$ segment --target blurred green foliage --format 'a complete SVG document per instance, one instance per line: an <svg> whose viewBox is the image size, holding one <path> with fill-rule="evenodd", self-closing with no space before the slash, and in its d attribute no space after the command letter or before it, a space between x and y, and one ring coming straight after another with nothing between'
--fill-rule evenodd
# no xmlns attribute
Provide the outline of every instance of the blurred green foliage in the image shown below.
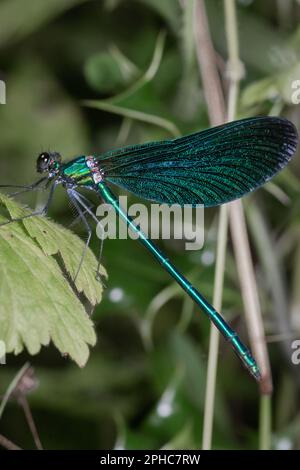
<svg viewBox="0 0 300 470"><path fill-rule="evenodd" d="M207 127L208 119L194 49L191 2L172 0L59 0L42 1L0 0L1 77L7 85L7 105L0 105L1 138L0 143L0 183L28 183L35 179L35 159L40 150L58 150L66 159L81 154L99 153L117 146L165 138ZM98 341L85 368L81 370L69 360L59 356L53 347L43 348L40 354L29 358L35 369L38 386L28 397L42 443L46 449L133 448L199 448L201 441L209 325L137 242L130 240L107 240L104 245L103 263L109 275L103 301L94 312ZM300 448L299 369L291 363L291 341L300 334L300 313L299 156L270 186L247 199L246 208L267 335L280 335L280 341L271 342L269 347L275 386L273 447ZM297 106L291 106L291 81L299 79L300 36L298 24L299 4L292 1L283 21L280 5L286 0L238 1L239 40L246 73L241 85L239 116L282 112L299 126L300 120ZM214 448L257 448L258 393L257 388L222 341L215 414ZM217 211L206 210L206 242L202 252L185 252L180 242L160 242L161 246L208 298L212 298ZM238 277L230 245L228 245L223 311L236 328L245 336ZM10 400L0 421L1 433L24 448L35 448L22 412L15 400ZM211 29L226 87L225 61L226 57L223 6L220 0L206 1ZM16 372L29 357L26 352L16 357L7 356L7 365L0 368L0 394L4 392ZM63 190L58 190L49 215L66 226L71 219ZM94 236L93 248L97 254L98 240ZM25 200L35 206L35 195ZM257 202L253 211L250 199Z"/></svg>

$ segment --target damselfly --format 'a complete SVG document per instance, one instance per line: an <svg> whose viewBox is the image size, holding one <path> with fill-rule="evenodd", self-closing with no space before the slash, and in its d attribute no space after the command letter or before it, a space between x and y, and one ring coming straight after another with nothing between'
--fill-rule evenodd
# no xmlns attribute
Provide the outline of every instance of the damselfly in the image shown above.
<svg viewBox="0 0 300 470"><path fill-rule="evenodd" d="M295 152L298 140L297 132L293 124L285 119L270 117L255 117L241 120L172 140L147 143L113 150L98 156L92 155L88 156L82 155L66 163L62 163L61 155L56 152L42 152L37 159L37 172L47 174L30 186L16 186L23 191L49 188L49 195L46 205L41 209L24 217L46 214L51 203L55 188L60 184L64 186L70 199L73 203L88 233L86 249L91 237L91 229L86 217L88 215L98 222L87 199L79 190L83 188L96 192L104 202L112 205L121 218L137 235L142 244L151 252L161 265L187 293L216 326L230 344L245 366L256 379L260 378L259 368L250 352L223 318L175 267L149 238L141 230L119 204L118 200L106 183L112 183L148 200L168 204L216 206L236 199L256 189L265 183L287 164ZM18 218L5 223L6 224L24 219Z"/></svg>

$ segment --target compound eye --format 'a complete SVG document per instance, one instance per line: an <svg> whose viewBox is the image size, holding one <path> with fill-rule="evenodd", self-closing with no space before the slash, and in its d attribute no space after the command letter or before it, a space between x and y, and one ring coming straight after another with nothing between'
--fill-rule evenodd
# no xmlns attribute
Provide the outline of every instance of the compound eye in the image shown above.
<svg viewBox="0 0 300 470"><path fill-rule="evenodd" d="M40 173L46 172L48 169L49 162L50 160L50 156L48 152L44 152L40 154L37 160L37 171Z"/></svg>
<svg viewBox="0 0 300 470"><path fill-rule="evenodd" d="M45 153L40 154L39 158L45 163L48 163L50 156L48 152L43 152Z"/></svg>

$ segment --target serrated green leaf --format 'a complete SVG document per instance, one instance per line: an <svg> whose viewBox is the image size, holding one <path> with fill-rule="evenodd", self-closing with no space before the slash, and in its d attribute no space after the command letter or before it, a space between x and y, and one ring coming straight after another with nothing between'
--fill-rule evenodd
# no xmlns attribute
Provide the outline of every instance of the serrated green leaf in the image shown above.
<svg viewBox="0 0 300 470"><path fill-rule="evenodd" d="M45 217L35 217L33 218L24 219L23 223L29 235L37 241L44 254L49 256L59 253L63 260L66 270L72 279L75 277L81 260L84 247L83 241L71 232L60 225L51 221ZM90 250L87 250L84 261L75 282L75 285L78 292L83 292L91 304L95 305L101 301L102 287L96 279L97 263L93 254ZM18 205L11 199L1 195L0 201L4 202L10 214L14 218L22 217L30 212ZM106 270L100 265L100 274L106 278Z"/></svg>
<svg viewBox="0 0 300 470"><path fill-rule="evenodd" d="M88 345L94 345L96 341L93 325L84 308L61 269L57 260L51 255L60 254L71 278L75 275L85 244L76 236L59 225L43 217L35 217L0 227L0 265L1 279L0 290L1 294L0 317L0 339L5 341L7 352L20 353L25 345L30 354L37 354L42 345L48 345L51 339L62 354L67 354L80 366L85 366L89 353ZM97 260L89 249L75 284L77 290L83 293L93 305L101 300L102 286L95 278ZM28 210L20 206L6 196L0 195L1 204L5 206L12 217L18 217L28 214ZM102 275L106 275L104 268L100 268ZM7 220L1 215L1 223Z"/></svg>

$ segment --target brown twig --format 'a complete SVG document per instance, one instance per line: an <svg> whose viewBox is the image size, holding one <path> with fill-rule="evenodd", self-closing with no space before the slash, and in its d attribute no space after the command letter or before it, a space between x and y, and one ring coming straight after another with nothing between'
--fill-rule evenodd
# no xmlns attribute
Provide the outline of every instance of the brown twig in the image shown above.
<svg viewBox="0 0 300 470"><path fill-rule="evenodd" d="M244 212L241 200L237 200L230 204L229 215L229 220L234 251L241 288L247 326L249 334L252 350L260 368L262 379L260 383L260 390L261 394L268 395L272 394L272 379L262 317L254 268L252 260L251 252ZM228 76L230 85L229 92L229 104L228 109L229 118L231 121L233 114L230 110L232 101L237 102L236 97L232 100L231 89L237 96L239 82L243 76L244 72L243 67L239 58L239 47L235 0L225 0L226 36L227 36L229 56L228 65Z"/></svg>
<svg viewBox="0 0 300 470"><path fill-rule="evenodd" d="M0 445L8 450L22 450L22 448L18 446L1 434L0 435Z"/></svg>
<svg viewBox="0 0 300 470"><path fill-rule="evenodd" d="M30 367L30 363L25 363L24 365L18 372L8 387L2 399L0 406L0 419L1 419L5 408L12 394L14 393L23 377L26 374Z"/></svg>
<svg viewBox="0 0 300 470"><path fill-rule="evenodd" d="M242 293L246 318L252 349L261 371L262 379L260 383L260 390L262 394L267 395L272 394L273 388L268 352L266 342L257 286L254 269L251 258L251 253L244 213L241 201L236 201L230 204L230 221L231 233L239 277Z"/></svg>
<svg viewBox="0 0 300 470"><path fill-rule="evenodd" d="M257 290L247 232L241 202L230 203L231 228L235 254L242 291L244 306L247 313L246 319L252 346L259 364L262 370L263 379L260 387L261 393L272 394L272 383L267 351L259 305ZM210 120L212 125L222 124L226 119L225 105L221 81L218 73L216 55L212 42L206 12L204 0L197 0L195 4L195 33L197 58ZM235 11L235 7L233 2L228 1L225 5L227 9L226 27L229 55L229 87L228 120L234 119L239 81L242 77L243 69L239 57ZM212 370L212 366L208 366L208 375L207 382L211 380L211 386L207 385L206 397L207 419L204 419L203 448L210 448L211 444L213 409L214 397L208 394L214 395L214 389L216 378L215 374ZM212 339L214 335L214 351L216 351L218 343L217 335L211 330L210 347L213 343ZM217 285L217 271L216 269L215 290ZM209 362L216 363L216 357ZM220 305L222 299L218 298L218 302ZM222 231L224 237L225 227ZM251 316L255 315L255 321Z"/></svg>
<svg viewBox="0 0 300 470"><path fill-rule="evenodd" d="M212 125L219 125L225 122L226 116L224 98L220 79L217 68L217 60L214 48L211 39L204 1L198 0L195 4L195 39L196 53L199 70L203 83L204 95L206 100L209 117ZM215 327L211 325L210 334L209 351L207 373L203 427L202 448L206 450L211 449L214 411L215 396L217 369L219 342L219 333ZM218 228L218 237L213 297L213 305L217 311L221 311L222 303L227 239L228 227L228 216L226 206L221 206Z"/></svg>
<svg viewBox="0 0 300 470"><path fill-rule="evenodd" d="M214 126L224 123L226 118L225 105L220 78L217 71L217 60L214 48L211 39L204 1L202 0L197 0L195 7L195 25L196 51L200 74L202 78L204 93L207 105L208 112L211 124Z"/></svg>
<svg viewBox="0 0 300 470"><path fill-rule="evenodd" d="M25 416L27 422L34 440L36 446L38 450L43 450L43 449L33 417L26 395L37 387L38 383L35 375L34 368L30 366L26 370L16 385L14 392L14 395L17 399L19 404L22 406Z"/></svg>
<svg viewBox="0 0 300 470"><path fill-rule="evenodd" d="M22 407L29 427L34 440L36 446L38 450L43 450L43 449L35 423L25 394L20 394L18 398L18 401Z"/></svg>
<svg viewBox="0 0 300 470"><path fill-rule="evenodd" d="M42 450L43 449L37 430L26 396L27 393L35 389L38 383L36 378L34 374L34 370L29 363L26 363L20 370L11 383L6 392L3 398L0 409L0 418L9 399L13 397L17 399L19 403L22 407L25 415L26 420L31 431L34 441L36 445L37 449ZM4 437L0 443L6 442L6 444L11 441L3 441ZM14 445L13 443L10 444Z"/></svg>
<svg viewBox="0 0 300 470"><path fill-rule="evenodd" d="M251 251L241 202L237 201L230 204L230 219L231 233L243 298L247 324L252 348L262 373L262 380L260 386L261 394L272 394L272 380L264 332L253 265L251 257ZM211 39L204 1L198 0L196 4L196 26L196 48L198 61L211 124L216 125L225 121L225 104L221 84L216 65L216 56ZM232 40L234 53L230 61L229 79L233 84L241 79L242 69L238 56L237 42L233 36ZM232 36L236 33L235 25L226 25ZM229 115L232 119L232 111Z"/></svg>

